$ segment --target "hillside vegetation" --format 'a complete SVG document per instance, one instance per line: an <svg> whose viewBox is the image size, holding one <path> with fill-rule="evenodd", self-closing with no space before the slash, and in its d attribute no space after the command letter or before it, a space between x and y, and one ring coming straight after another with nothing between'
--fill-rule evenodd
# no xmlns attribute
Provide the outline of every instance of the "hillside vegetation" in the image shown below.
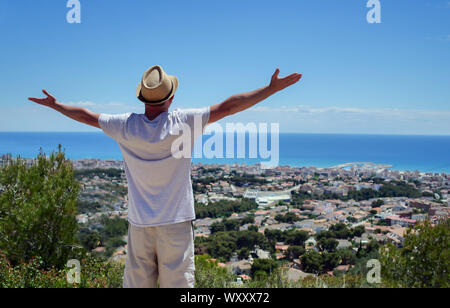
<svg viewBox="0 0 450 308"><path fill-rule="evenodd" d="M97 238L88 238L79 232L75 217L77 213L77 196L80 189L72 166L61 149L47 157L40 153L32 166L28 166L21 160L12 160L0 170L0 288L68 288L72 287L87 288L119 288L122 284L124 265L93 255L85 247L98 241L106 243L120 241L128 226L121 220L106 221ZM363 233L360 228L349 229L342 225L336 225L328 231L317 235L320 250L304 253L302 246L308 237L305 232L273 230L261 235L253 229L238 231L239 225L250 222L251 220L223 221L215 225L213 234L208 240L196 240L197 246L219 260L226 261L237 247L244 256L256 246L265 248L273 253L275 243L282 240L293 245L289 253L294 258L302 255L302 262L319 275L294 282L287 278L286 268L272 259L255 259L251 271L251 280L242 284L237 283L238 277L219 265L218 261L205 254L196 256L196 287L207 288L247 287L254 288L322 287L449 287L450 251L450 221L443 221L434 226L429 223L420 224L409 231L405 238L404 247L369 245L363 250L358 251L358 261L351 262L352 254L347 250L336 252L337 239L345 239ZM381 284L371 284L366 281L366 260L376 257L381 261ZM67 261L72 259L80 260L81 270L81 281L77 284L70 284L66 279L72 268L66 267ZM218 216L226 215L228 211L253 208L252 203L244 199L226 208L212 207L211 211ZM335 267L337 261L346 259L349 264L355 263L353 269L345 275L328 276L325 272ZM204 207L199 211L210 211Z"/></svg>

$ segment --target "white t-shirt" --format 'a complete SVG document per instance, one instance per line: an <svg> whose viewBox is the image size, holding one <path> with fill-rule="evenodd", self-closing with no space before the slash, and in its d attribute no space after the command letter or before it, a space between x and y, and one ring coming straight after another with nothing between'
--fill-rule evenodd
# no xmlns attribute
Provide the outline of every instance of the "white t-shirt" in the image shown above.
<svg viewBox="0 0 450 308"><path fill-rule="evenodd" d="M195 219L194 202L191 179L191 155L180 156L188 150L188 141L180 145L181 138L189 138L191 154L194 146L195 139L201 135L209 120L210 109L207 107L199 109L176 110L163 113L151 121L143 114L130 113L115 115L101 114L98 121L101 128L106 134L118 142L123 155L126 175L128 182L128 220L132 225L146 227L178 223ZM172 143L180 151L172 153Z"/></svg>

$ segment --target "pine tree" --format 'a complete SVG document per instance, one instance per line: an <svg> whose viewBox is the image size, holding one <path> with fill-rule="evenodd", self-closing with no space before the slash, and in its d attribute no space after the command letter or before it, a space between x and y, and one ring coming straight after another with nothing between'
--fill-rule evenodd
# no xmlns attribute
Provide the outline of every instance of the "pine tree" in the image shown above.
<svg viewBox="0 0 450 308"><path fill-rule="evenodd" d="M417 225L413 228L407 231L402 248L398 248L393 245L388 245L381 250L381 262L382 276L385 284L394 287L404 287L408 288L415 287L424 288L428 287L435 288L448 288L450 284L450 219L440 221L434 227L430 222L426 221Z"/></svg>
<svg viewBox="0 0 450 308"><path fill-rule="evenodd" d="M11 264L15 265L30 261L34 257L39 257L42 261L42 268L48 268L52 267L61 268L66 264L75 242L75 237L77 229L76 214L76 208L79 185L75 179L74 172L71 162L65 158L65 154L59 145L58 152L54 152L47 156L41 151L31 166L27 166L26 160L20 158L14 159L9 159L6 165L0 169L0 249Z"/></svg>

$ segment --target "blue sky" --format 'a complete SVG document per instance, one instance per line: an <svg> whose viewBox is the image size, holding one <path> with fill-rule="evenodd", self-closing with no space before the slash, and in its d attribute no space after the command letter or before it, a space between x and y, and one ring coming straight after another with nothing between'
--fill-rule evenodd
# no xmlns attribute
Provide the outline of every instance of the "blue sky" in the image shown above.
<svg viewBox="0 0 450 308"><path fill-rule="evenodd" d="M46 88L62 102L86 107L96 112L118 113L129 112L143 112L143 106L135 97L135 89L143 72L152 65L161 64L168 73L179 76L180 84L173 107L178 108L200 107L217 103L236 93L252 90L266 85L276 67L281 68L281 75L299 71L304 77L300 84L276 95L252 109L233 117L228 121L279 122L281 132L328 133L432 134L450 134L450 1L381 0L382 24L370 24L366 22L367 0L282 0L278 1L252 0L203 1L95 0L81 0L81 24L67 24L67 0L1 0L0 5L0 88L0 131L97 131L92 128L74 122L53 111L26 101L27 96L39 96L41 88Z"/></svg>

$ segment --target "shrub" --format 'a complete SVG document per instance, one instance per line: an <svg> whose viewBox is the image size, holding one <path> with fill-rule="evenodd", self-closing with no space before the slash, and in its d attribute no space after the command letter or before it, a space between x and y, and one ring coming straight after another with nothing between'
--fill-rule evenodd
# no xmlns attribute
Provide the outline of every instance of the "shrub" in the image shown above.
<svg viewBox="0 0 450 308"><path fill-rule="evenodd" d="M432 226L431 223L426 221L408 230L404 240L403 248L398 248L392 245L388 245L381 250L382 278L387 285L394 287L430 287L434 288L438 287L447 288L450 286L450 220L440 221L436 226Z"/></svg>
<svg viewBox="0 0 450 308"><path fill-rule="evenodd" d="M77 230L76 213L79 184L75 181L72 165L66 158L59 145L59 150L48 157L41 152L30 167L23 159L11 160L0 170L0 186L2 190L0 197L0 246L10 262L14 265L24 262L29 262L35 255L40 257L40 265L44 268L54 267L62 268L66 262L75 242L75 235Z"/></svg>
<svg viewBox="0 0 450 308"><path fill-rule="evenodd" d="M58 269L54 268L42 269L42 258L37 257L32 259L28 262L13 266L8 262L4 256L0 256L0 288L121 288L124 266L117 263L110 263L91 257L87 257L81 260L81 272L80 276L81 280L79 284L70 284L67 280L67 275L69 268Z"/></svg>
<svg viewBox="0 0 450 308"><path fill-rule="evenodd" d="M196 270L195 275L195 288L223 288L230 287L233 282L236 281L236 276L228 272L226 268L219 267L217 261L213 260L207 255L200 256L196 256L195 259Z"/></svg>

